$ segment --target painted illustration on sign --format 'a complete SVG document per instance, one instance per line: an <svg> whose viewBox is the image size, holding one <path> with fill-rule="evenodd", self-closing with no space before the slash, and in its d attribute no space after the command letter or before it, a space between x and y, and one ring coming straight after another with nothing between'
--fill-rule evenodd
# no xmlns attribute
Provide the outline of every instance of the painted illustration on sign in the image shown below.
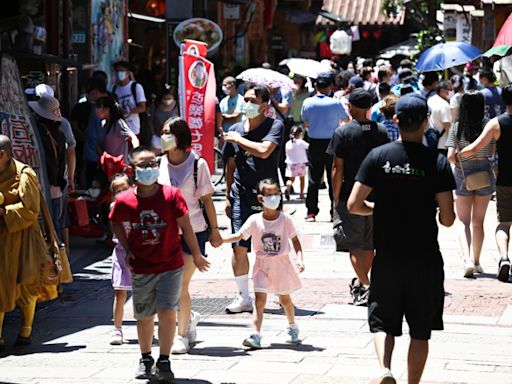
<svg viewBox="0 0 512 384"><path fill-rule="evenodd" d="M125 44L125 31L124 18L126 11L126 5L125 1L98 0L91 0L91 13L93 37L93 62L96 63L97 68L104 71L111 76L112 72L112 63L126 58L127 52L127 44Z"/></svg>
<svg viewBox="0 0 512 384"><path fill-rule="evenodd" d="M7 113L0 113L0 128L1 134L10 137L12 144L14 158L22 162L31 166L37 172L40 166L40 161L36 139L34 135L31 131L30 123L25 116L15 115L11 115Z"/></svg>
<svg viewBox="0 0 512 384"><path fill-rule="evenodd" d="M188 77L189 75L189 80L192 85L197 88L204 88L206 84L208 77L204 63L201 61L197 61L190 67Z"/></svg>

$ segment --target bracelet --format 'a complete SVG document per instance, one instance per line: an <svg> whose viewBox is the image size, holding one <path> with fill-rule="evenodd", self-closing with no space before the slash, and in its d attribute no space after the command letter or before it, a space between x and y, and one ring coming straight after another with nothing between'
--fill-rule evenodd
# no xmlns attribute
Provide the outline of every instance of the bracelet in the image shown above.
<svg viewBox="0 0 512 384"><path fill-rule="evenodd" d="M213 227L210 227L210 229L219 229L219 227L217 226Z"/></svg>

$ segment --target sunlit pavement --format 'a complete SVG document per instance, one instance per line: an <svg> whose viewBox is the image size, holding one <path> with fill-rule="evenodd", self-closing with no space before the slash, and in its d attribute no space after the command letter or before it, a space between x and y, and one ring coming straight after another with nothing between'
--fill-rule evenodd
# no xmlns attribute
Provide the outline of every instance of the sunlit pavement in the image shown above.
<svg viewBox="0 0 512 384"><path fill-rule="evenodd" d="M263 326L263 351L245 351L240 343L250 332L250 314L226 315L223 307L229 303L236 291L231 270L231 247L226 245L218 249L206 249L213 268L206 274L197 273L191 287L195 309L203 314L198 329L198 342L190 354L171 358L177 383L369 383L380 374L366 320L366 308L350 306L348 284L353 275L346 253L335 253L326 192L321 192L321 211L316 223L304 223L305 209L303 201L293 200L285 206L301 229L306 269L302 275L304 288L293 295L302 339L302 345L294 346L286 345L286 318L270 297ZM110 253L93 241L80 240L72 251L76 283L65 289L65 301L41 305L37 313L32 346L23 348L13 348L18 324L17 312L7 315L4 333L8 346L5 357L0 359L0 383L127 383L144 382L132 379L139 356L135 328L130 301L125 307L125 345L112 347L108 343L112 328L111 309L113 292L110 286ZM486 273L475 279L463 279L463 263L458 251L457 227L440 229L440 238L446 273L445 331L434 333L424 377L424 383L512 383L512 284L498 282L495 278L498 258L494 241L494 231L496 224L495 203L491 202L486 221L486 236L482 258L482 265ZM406 383L407 328L404 323L404 336L398 339L394 355L393 373L400 381ZM223 214L223 200L219 195L216 202L221 227L228 227L229 222ZM152 354L158 356L157 339Z"/></svg>

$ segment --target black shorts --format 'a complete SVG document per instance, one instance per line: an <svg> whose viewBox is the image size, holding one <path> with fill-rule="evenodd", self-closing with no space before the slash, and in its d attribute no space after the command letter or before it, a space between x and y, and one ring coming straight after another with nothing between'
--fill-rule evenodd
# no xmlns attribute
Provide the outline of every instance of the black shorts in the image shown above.
<svg viewBox="0 0 512 384"><path fill-rule="evenodd" d="M402 336L402 324L404 315L409 327L411 338L421 340L430 340L432 330L443 330L444 285L444 275L442 257L439 251L421 253L412 251L408 256L409 260L377 250L371 273L371 284L368 308L368 320L371 333L384 332L397 336ZM411 256L416 261L410 261Z"/></svg>
<svg viewBox="0 0 512 384"><path fill-rule="evenodd" d="M233 233L237 233L245 222L251 215L262 211L262 205L258 202L256 191L239 192L238 187L232 187L230 195L231 211L231 225ZM241 246L247 248L247 252L251 252L251 239L245 240L242 239L238 242L232 243L232 247Z"/></svg>

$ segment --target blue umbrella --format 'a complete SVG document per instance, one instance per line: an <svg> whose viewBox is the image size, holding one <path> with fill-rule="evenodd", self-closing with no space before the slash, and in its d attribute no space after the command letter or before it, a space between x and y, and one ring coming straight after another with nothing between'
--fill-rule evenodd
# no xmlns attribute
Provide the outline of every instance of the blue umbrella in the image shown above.
<svg viewBox="0 0 512 384"><path fill-rule="evenodd" d="M437 44L423 52L419 58L416 65L416 69L420 72L440 71L470 62L481 56L484 53L469 43L462 41L454 41Z"/></svg>

